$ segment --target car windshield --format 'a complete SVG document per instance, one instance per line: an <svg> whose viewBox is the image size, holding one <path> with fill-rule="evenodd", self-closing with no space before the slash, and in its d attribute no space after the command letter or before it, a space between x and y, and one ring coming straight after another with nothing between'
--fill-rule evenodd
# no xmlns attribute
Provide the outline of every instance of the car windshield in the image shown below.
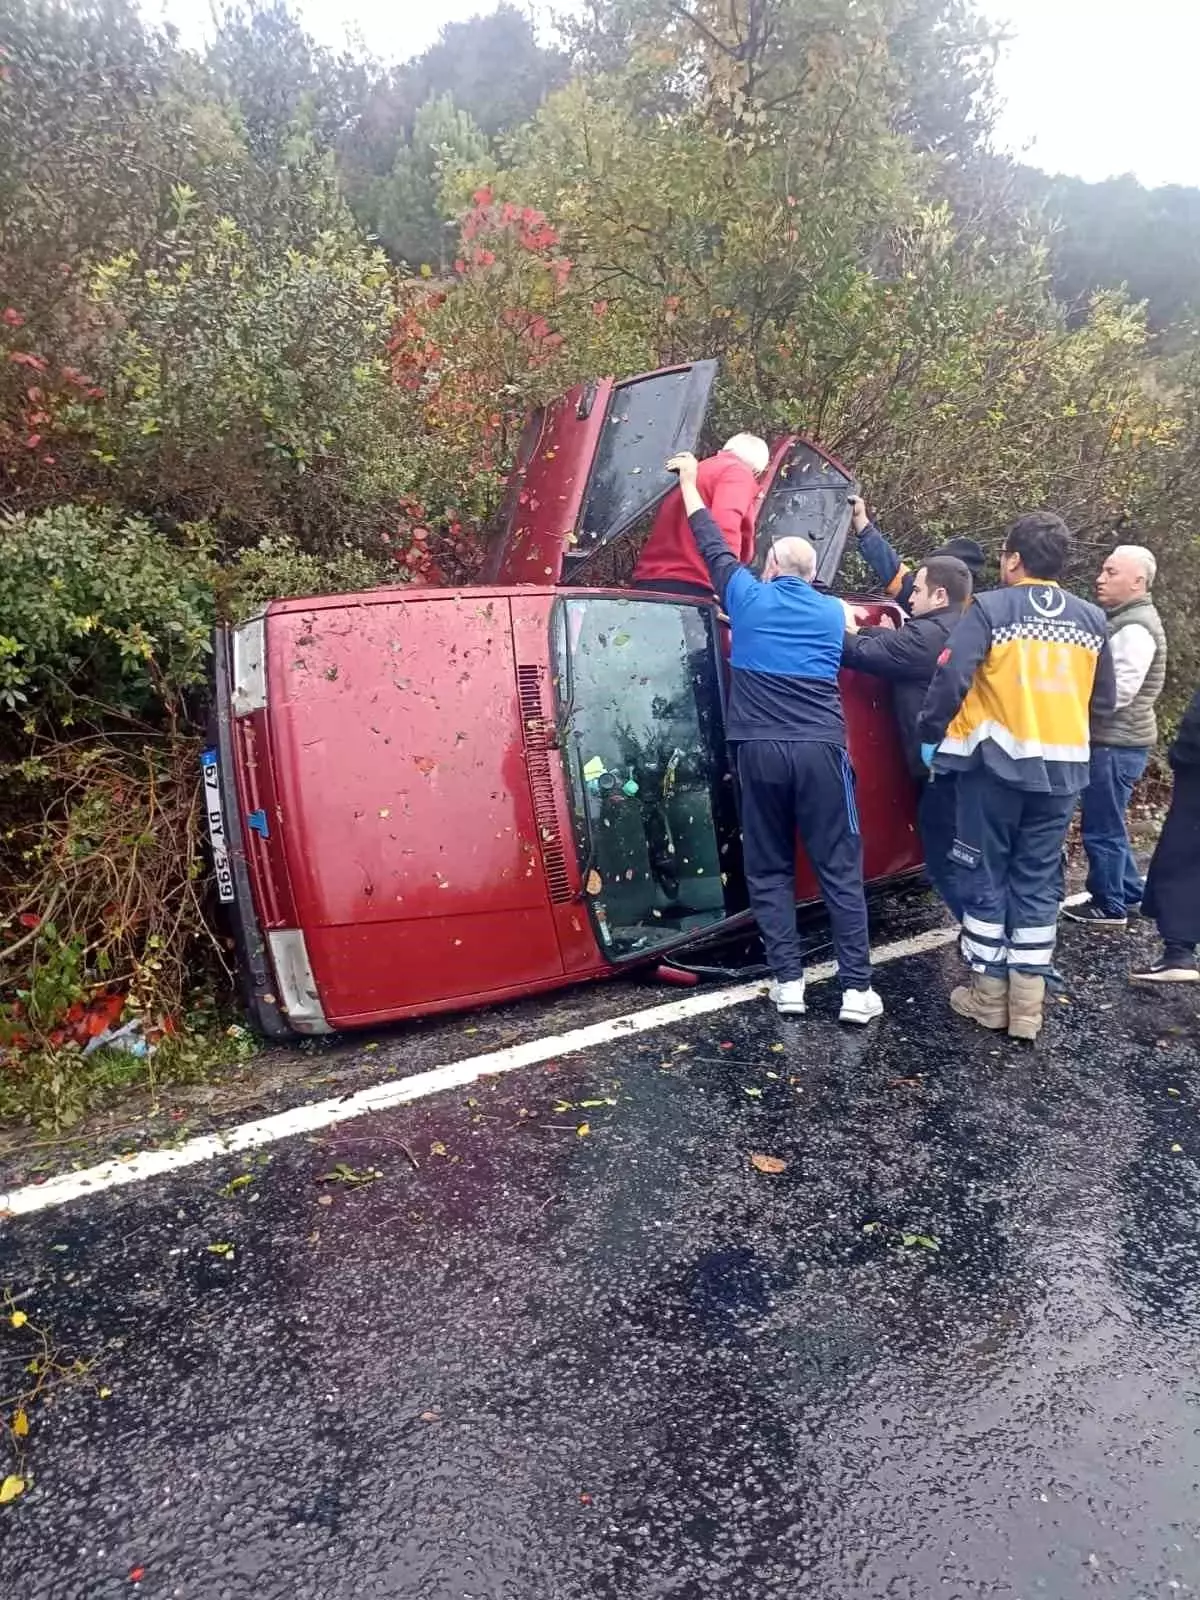
<svg viewBox="0 0 1200 1600"><path fill-rule="evenodd" d="M613 959L637 955L716 923L744 906L732 786L726 761L713 612L705 606L599 596L566 598L556 614L557 684L562 748L571 779L572 809L583 869L584 887L603 947Z"/></svg>

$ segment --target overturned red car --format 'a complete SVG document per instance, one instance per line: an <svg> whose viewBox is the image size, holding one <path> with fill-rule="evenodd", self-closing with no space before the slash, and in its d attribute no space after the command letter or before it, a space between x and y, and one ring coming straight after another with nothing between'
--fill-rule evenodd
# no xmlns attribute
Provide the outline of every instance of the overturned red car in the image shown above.
<svg viewBox="0 0 1200 1600"><path fill-rule="evenodd" d="M724 736L725 639L715 605L601 584L596 570L639 533L673 481L662 463L699 440L716 366L701 361L624 381L583 384L530 418L479 587L405 587L274 603L244 626L220 630L216 642L216 735L203 767L217 894L232 921L250 1017L265 1035L318 1034L498 1002L662 960L749 921L734 789ZM886 684L849 671L841 676L851 756L857 773L867 881L886 882L921 866L912 783L903 760ZM756 528L760 554L773 538L799 532L818 549L818 581L834 583L849 531L850 472L810 441L780 440L760 491ZM818 898L810 866L798 850L797 903Z"/></svg>

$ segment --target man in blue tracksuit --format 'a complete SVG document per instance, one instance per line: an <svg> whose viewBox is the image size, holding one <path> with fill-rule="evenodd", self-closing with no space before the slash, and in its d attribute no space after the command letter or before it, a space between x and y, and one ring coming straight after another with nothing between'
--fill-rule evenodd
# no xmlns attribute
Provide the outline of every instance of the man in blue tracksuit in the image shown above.
<svg viewBox="0 0 1200 1600"><path fill-rule="evenodd" d="M805 1010L804 971L795 915L795 838L799 834L818 879L829 915L843 992L840 1020L864 1024L883 1013L882 1003L872 986L860 833L838 681L846 620L841 602L812 588L816 554L805 539L779 539L766 560L762 581L736 560L698 491L696 458L685 452L667 463L677 473L690 528L733 630L726 734L736 750L741 797L744 860L750 903L762 935L773 976L771 998L782 1014L800 1014Z"/></svg>

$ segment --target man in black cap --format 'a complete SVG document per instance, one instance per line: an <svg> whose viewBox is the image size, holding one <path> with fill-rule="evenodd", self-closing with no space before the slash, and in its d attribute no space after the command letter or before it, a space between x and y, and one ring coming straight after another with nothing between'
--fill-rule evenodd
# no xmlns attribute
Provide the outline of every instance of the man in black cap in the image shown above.
<svg viewBox="0 0 1200 1600"><path fill-rule="evenodd" d="M868 515L865 500L856 496L852 500L852 526L858 542L859 553L877 578L887 596L911 614L912 593L917 573L903 562L899 554ZM957 536L946 541L930 554L928 559L944 556L951 556L963 562L969 570L973 584L977 586L986 561L985 553L977 541Z"/></svg>

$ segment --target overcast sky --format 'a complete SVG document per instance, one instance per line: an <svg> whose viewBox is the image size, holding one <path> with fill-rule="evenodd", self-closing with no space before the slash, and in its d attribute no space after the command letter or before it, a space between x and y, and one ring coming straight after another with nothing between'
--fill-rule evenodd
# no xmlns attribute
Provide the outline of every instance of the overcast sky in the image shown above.
<svg viewBox="0 0 1200 1600"><path fill-rule="evenodd" d="M999 66L1000 87L1007 104L999 129L999 141L1040 167L1095 179L1131 171L1147 184L1200 183L1200 142L1194 76L1200 57L1200 0L980 0L986 15L1007 24L1013 37ZM325 43L341 44L348 28L357 30L370 50L383 59L401 59L428 46L444 23L491 9L491 0L301 0L294 0L312 32ZM203 27L209 11L207 0L143 0L148 12L164 10L192 40ZM532 0L534 14L545 15L553 6Z"/></svg>

